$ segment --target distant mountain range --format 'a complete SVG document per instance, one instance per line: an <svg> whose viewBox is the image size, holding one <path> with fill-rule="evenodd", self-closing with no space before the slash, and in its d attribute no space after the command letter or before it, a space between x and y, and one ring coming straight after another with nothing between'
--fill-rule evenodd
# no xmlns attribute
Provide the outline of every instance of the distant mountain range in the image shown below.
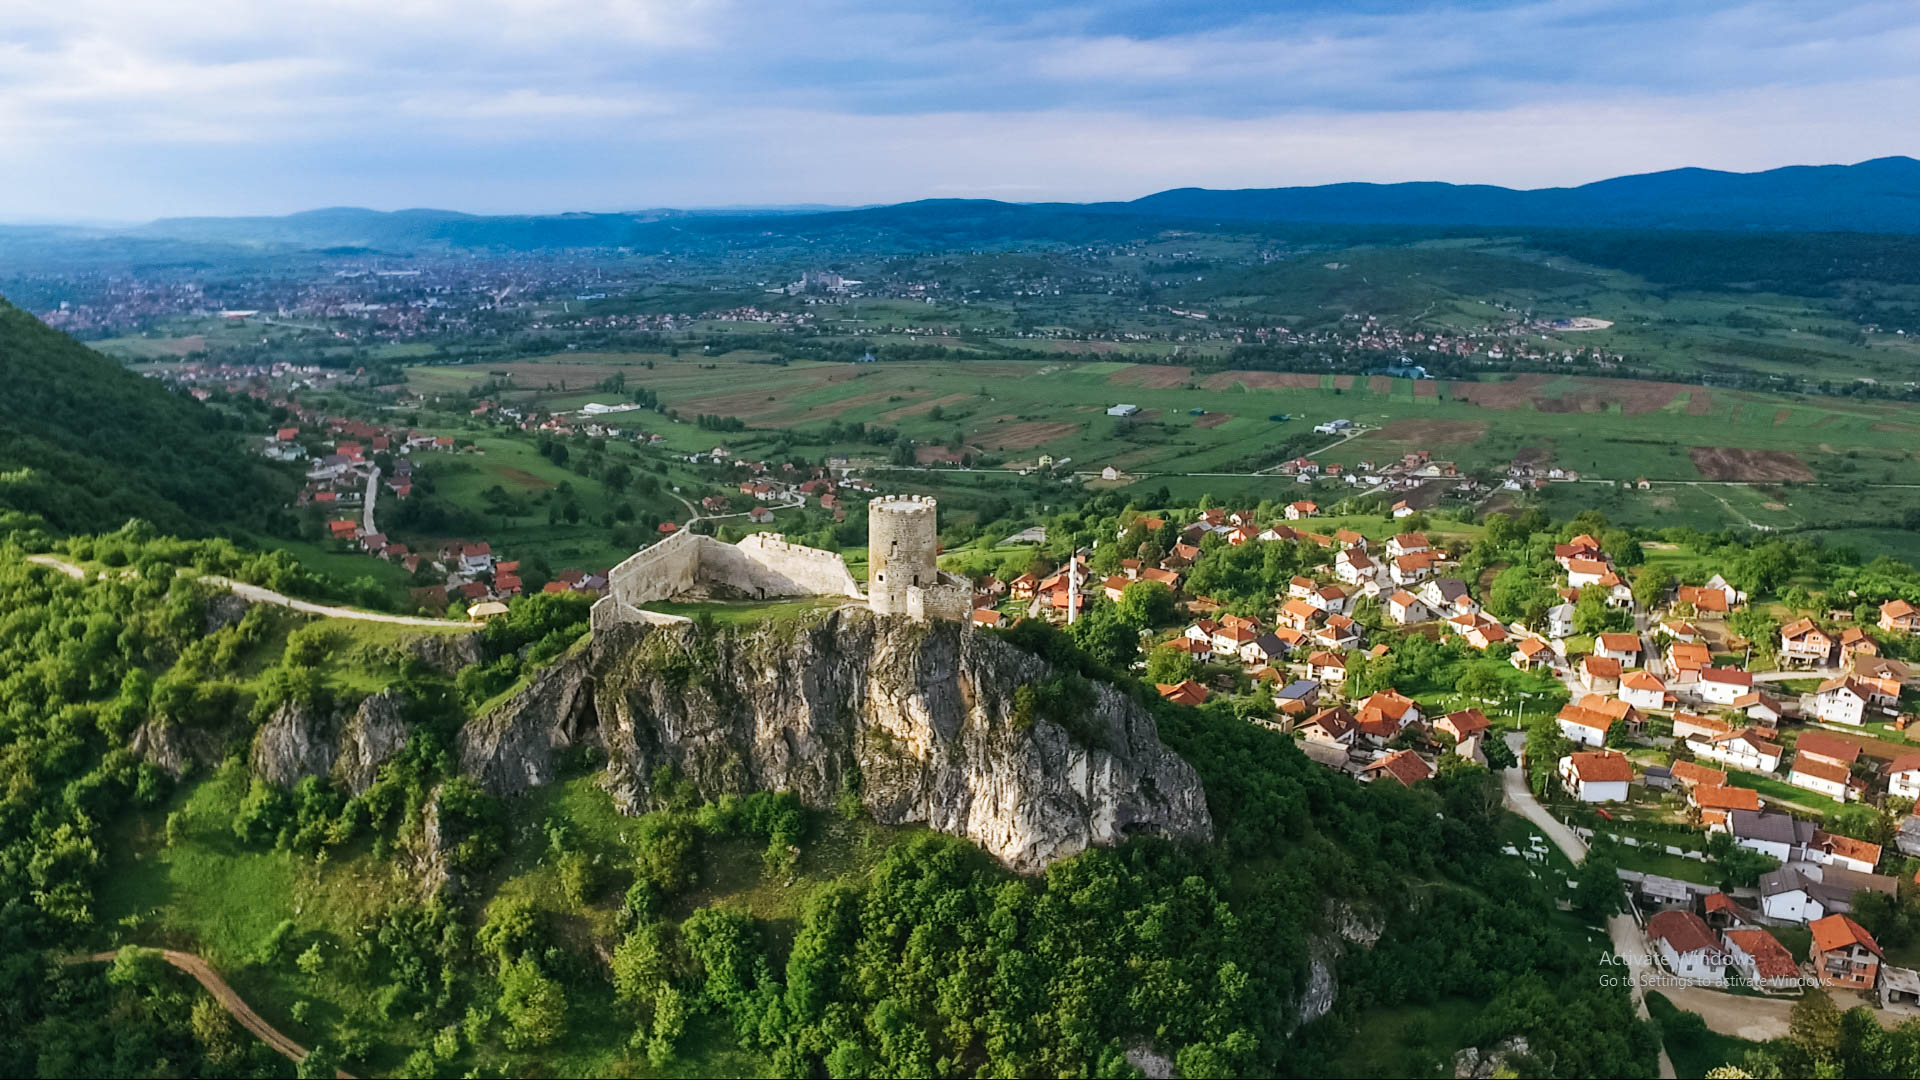
<svg viewBox="0 0 1920 1080"><path fill-rule="evenodd" d="M931 200L847 210L800 207L483 216L428 208L387 212L336 207L276 217L163 219L129 230L51 230L68 236L183 242L268 250L366 249L398 253L438 248L523 250L627 246L653 251L704 243L747 245L823 238L922 248L987 241L1100 239L1165 227L1389 226L1920 234L1920 160L1888 156L1852 165L1796 166L1746 174L1689 168L1609 179L1576 187L1526 190L1429 182L1222 190L1182 187L1126 202L1021 204L982 200Z"/></svg>

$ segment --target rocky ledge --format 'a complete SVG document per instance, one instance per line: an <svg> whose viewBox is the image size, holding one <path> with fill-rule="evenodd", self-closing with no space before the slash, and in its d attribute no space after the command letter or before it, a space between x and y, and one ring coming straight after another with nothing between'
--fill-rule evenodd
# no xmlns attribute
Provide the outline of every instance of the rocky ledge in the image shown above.
<svg viewBox="0 0 1920 1080"><path fill-rule="evenodd" d="M657 778L668 774L692 784L703 797L770 789L794 792L808 806L827 809L851 793L883 824L922 824L973 841L1015 870L1030 872L1086 849L1142 833L1205 841L1213 832L1204 792L1195 770L1161 743L1152 717L1141 704L1108 684L1075 684L1072 693L1020 697L1021 688L1058 685L1061 677L1046 662L995 638L959 624L921 624L846 607L816 618L739 628L627 624L599 630L589 642L540 673L528 688L460 733L461 767L494 793L507 796L556 779L563 751L589 745L605 751L608 788L628 813L647 810Z"/></svg>

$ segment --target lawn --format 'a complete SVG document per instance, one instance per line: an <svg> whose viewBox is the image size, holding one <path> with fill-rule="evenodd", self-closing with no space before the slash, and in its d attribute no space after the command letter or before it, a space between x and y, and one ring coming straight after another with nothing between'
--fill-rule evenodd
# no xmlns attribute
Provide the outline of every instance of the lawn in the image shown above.
<svg viewBox="0 0 1920 1080"><path fill-rule="evenodd" d="M787 600L726 602L722 601L692 602L658 601L643 605L647 610L693 618L706 615L723 624L747 624L768 621L778 622L794 620L814 612L826 610L850 602L852 598L840 596L812 596Z"/></svg>
<svg viewBox="0 0 1920 1080"><path fill-rule="evenodd" d="M1824 811L1838 809L1840 804L1822 794L1792 785L1780 780L1751 773L1728 769L1730 786L1754 789L1765 799L1776 801L1796 803L1809 808Z"/></svg>

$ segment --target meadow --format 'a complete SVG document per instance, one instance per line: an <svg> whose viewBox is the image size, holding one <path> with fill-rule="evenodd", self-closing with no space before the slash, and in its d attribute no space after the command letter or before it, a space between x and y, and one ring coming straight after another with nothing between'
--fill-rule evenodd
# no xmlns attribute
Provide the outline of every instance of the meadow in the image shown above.
<svg viewBox="0 0 1920 1080"><path fill-rule="evenodd" d="M1087 474L1111 465L1124 474L1120 486L1251 501L1302 491L1289 477L1256 474L1300 452L1350 467L1424 450L1468 473L1497 477L1515 460L1578 471L1585 483L1552 485L1537 496L1557 516L1595 507L1621 523L1836 530L1836 538L1869 554L1915 554L1901 515L1920 506L1920 412L1910 405L1850 398L1735 391L1686 384L1528 374L1461 381L1222 371L1105 359L1041 361L994 359L845 364L800 361L778 366L746 358L633 354L567 355L479 367L413 367L409 377L423 393L510 376L509 401L563 408L619 396L579 390L615 373L654 392L683 422L638 412L633 423L661 433L667 449L690 452L724 444L744 454L780 446L789 431L811 436L808 449L878 466L889 450L864 442L819 443L830 423L887 426L913 442L918 465L938 470L968 452L1013 469L1045 457ZM740 419L748 431L721 437L684 421L699 413ZM1315 423L1347 418L1368 429L1347 441L1312 435ZM1132 418L1109 417L1106 408L1123 402L1140 407ZM1644 478L1648 490L1620 486Z"/></svg>

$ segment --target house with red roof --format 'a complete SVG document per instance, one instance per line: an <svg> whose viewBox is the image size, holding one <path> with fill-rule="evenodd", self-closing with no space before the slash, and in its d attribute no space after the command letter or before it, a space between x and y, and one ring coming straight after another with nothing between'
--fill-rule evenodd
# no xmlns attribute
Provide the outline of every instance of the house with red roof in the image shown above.
<svg viewBox="0 0 1920 1080"><path fill-rule="evenodd" d="M1878 625L1885 632L1896 634L1911 634L1920 629L1920 609L1916 609L1915 605L1904 599L1895 599L1881 604Z"/></svg>
<svg viewBox="0 0 1920 1080"><path fill-rule="evenodd" d="M1388 776L1408 789L1421 781L1429 779L1434 775L1434 770L1427 762L1412 751L1403 749L1389 753L1365 766L1358 777L1363 782L1371 782Z"/></svg>
<svg viewBox="0 0 1920 1080"><path fill-rule="evenodd" d="M1630 761L1622 754L1609 751L1577 752L1559 759L1559 774L1564 787L1580 801L1590 803L1626 800L1633 773Z"/></svg>
<svg viewBox="0 0 1920 1080"><path fill-rule="evenodd" d="M1832 914L1810 923L1812 938L1809 956L1821 985L1864 991L1876 987L1879 967L1884 957L1883 951L1871 934L1845 914Z"/></svg>
<svg viewBox="0 0 1920 1080"><path fill-rule="evenodd" d="M1764 990L1787 991L1800 986L1800 971L1790 952L1767 930L1757 927L1728 929L1720 935L1730 963L1743 977L1749 987Z"/></svg>
<svg viewBox="0 0 1920 1080"><path fill-rule="evenodd" d="M1714 986L1724 986L1727 961L1719 940L1702 917L1692 911L1676 909L1657 912L1646 921L1646 935L1666 966L1675 976Z"/></svg>
<svg viewBox="0 0 1920 1080"><path fill-rule="evenodd" d="M1205 687L1189 679L1177 684L1156 684L1156 688L1162 697L1177 704L1196 706L1204 704L1210 694Z"/></svg>

